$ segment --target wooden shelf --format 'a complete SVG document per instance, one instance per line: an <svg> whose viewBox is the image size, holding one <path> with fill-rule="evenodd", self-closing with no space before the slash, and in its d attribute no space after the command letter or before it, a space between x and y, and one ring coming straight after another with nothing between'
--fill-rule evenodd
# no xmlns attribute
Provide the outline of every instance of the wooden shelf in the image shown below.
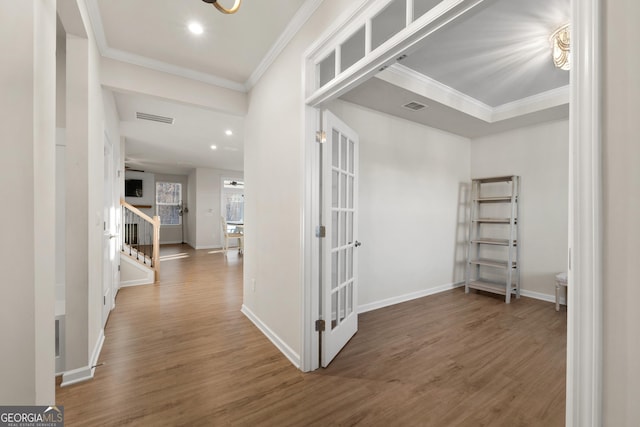
<svg viewBox="0 0 640 427"><path fill-rule="evenodd" d="M479 280L469 282L469 288L505 295L506 295L506 283L500 283L488 281ZM513 286L511 286L511 291L512 293L516 292L516 288Z"/></svg>
<svg viewBox="0 0 640 427"><path fill-rule="evenodd" d="M504 295L505 303L510 304L512 292L515 292L516 299L520 297L520 264L519 260L520 236L518 229L520 185L520 176L513 175L472 179L471 196L470 222L465 280L465 290L468 294L470 288ZM504 247L508 250L495 249L489 253L488 246ZM485 280L481 277L490 275L490 280Z"/></svg>
<svg viewBox="0 0 640 427"><path fill-rule="evenodd" d="M497 268L507 269L509 263L506 261L491 259L482 258L478 259L470 260L470 264L477 265L492 267ZM516 268L516 262L512 260L512 268Z"/></svg>
<svg viewBox="0 0 640 427"><path fill-rule="evenodd" d="M473 220L474 222L483 223L487 223L506 224L510 224L510 219L508 218L478 218ZM513 221L517 223L517 218Z"/></svg>
<svg viewBox="0 0 640 427"><path fill-rule="evenodd" d="M499 177L479 178L475 178L474 181L477 181L481 183L489 183L506 182L510 182L513 180L514 176L501 176Z"/></svg>
<svg viewBox="0 0 640 427"><path fill-rule="evenodd" d="M482 203L510 203L511 201L511 196L499 196L497 197L483 197L475 199L473 200Z"/></svg>
<svg viewBox="0 0 640 427"><path fill-rule="evenodd" d="M502 239L482 238L478 238L480 239L472 240L471 243L478 244L496 245L501 246L509 246L509 240L507 239ZM513 245L517 247L517 241L513 241Z"/></svg>

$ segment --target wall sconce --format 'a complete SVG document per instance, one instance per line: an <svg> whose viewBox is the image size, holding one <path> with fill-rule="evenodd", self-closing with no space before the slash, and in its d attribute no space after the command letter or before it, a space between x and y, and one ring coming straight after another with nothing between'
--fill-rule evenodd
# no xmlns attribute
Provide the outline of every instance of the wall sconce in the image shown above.
<svg viewBox="0 0 640 427"><path fill-rule="evenodd" d="M570 33L569 24L565 24L552 33L549 39L552 46L552 54L554 65L563 70L570 70Z"/></svg>
<svg viewBox="0 0 640 427"><path fill-rule="evenodd" d="M234 5L230 8L226 8L222 6L218 3L218 0L202 0L206 3L212 4L220 11L225 14L232 14L238 11L239 8L241 4L241 0L235 0Z"/></svg>

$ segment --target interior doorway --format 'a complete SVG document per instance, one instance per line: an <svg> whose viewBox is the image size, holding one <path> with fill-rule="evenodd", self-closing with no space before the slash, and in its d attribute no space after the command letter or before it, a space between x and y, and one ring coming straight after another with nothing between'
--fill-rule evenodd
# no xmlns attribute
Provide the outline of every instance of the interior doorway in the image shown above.
<svg viewBox="0 0 640 427"><path fill-rule="evenodd" d="M599 117L598 97L600 92L598 70L600 25L598 20L599 2L584 3L571 1L572 38L576 43L576 49L572 50L570 135L569 172L569 280L580 281L581 289L569 295L569 320L567 374L567 425L585 425L598 418L600 411L599 391L601 369L599 363L601 304L597 300L601 287L599 275L601 261L598 255L600 240L598 233L600 217L601 197L598 190L601 174L596 158L600 148L599 121L592 118ZM371 55L371 46L365 39L371 36L366 27L374 16L390 2L381 2L341 24L349 30L328 35L314 43L305 54L307 83L305 115L305 161L307 197L305 203L305 221L310 227L305 233L305 241L313 241L315 225L319 223L318 210L313 204L318 184L313 165L318 161L319 151L312 145L319 122L319 109L402 58L417 40L435 30L431 23L455 19L454 15L483 2L456 2L462 8L443 10L454 2L443 1L437 9L441 20L434 19L435 12L417 19L418 25L409 26L414 16L407 12L407 31L400 29L385 46L384 52ZM313 355L317 353L313 337L317 336L314 326L319 311L306 301L319 297L320 282L316 278L319 273L314 265L318 257L318 249L311 245L305 251L305 287L303 321L303 370L314 370L320 365ZM341 49L350 38L347 32L359 28L357 21L360 17L364 23L365 47L358 66L341 68Z"/></svg>

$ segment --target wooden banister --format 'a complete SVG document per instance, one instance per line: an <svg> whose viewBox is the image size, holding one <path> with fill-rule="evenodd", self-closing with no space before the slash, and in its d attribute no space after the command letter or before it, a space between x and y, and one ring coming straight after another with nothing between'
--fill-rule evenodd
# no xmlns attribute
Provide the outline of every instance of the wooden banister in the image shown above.
<svg viewBox="0 0 640 427"><path fill-rule="evenodd" d="M125 207L131 211L142 218L146 221L150 223L155 224L157 219L158 226L160 224L160 220L159 216L151 217L146 214L139 209L125 201L123 198L120 202L123 207Z"/></svg>

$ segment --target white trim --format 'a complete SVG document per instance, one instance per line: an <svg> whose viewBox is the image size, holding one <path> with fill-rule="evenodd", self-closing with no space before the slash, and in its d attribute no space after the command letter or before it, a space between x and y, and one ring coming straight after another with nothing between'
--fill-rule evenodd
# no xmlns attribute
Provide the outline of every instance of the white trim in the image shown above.
<svg viewBox="0 0 640 427"><path fill-rule="evenodd" d="M236 91L243 93L247 92L245 84L233 81L210 74L183 67L124 51L108 47L102 54L105 57L159 71L185 78L202 82Z"/></svg>
<svg viewBox="0 0 640 427"><path fill-rule="evenodd" d="M601 0L572 0L572 19L570 131L569 204L569 259L568 280L571 290L569 294L567 340L566 425L570 427L594 427L602 425L602 340L603 307L602 302L602 222L601 109L601 35L604 31L601 25Z"/></svg>
<svg viewBox="0 0 640 427"><path fill-rule="evenodd" d="M464 286L464 282L459 282L455 283L451 283L430 288L381 300L370 303L359 305L357 309L359 314L398 304L436 294Z"/></svg>
<svg viewBox="0 0 640 427"><path fill-rule="evenodd" d="M468 95L450 87L401 64L393 64L383 71L377 74L376 77L386 82L422 96L486 122L492 123L555 107L568 104L570 95L570 86L567 85L494 107L488 105Z"/></svg>
<svg viewBox="0 0 640 427"><path fill-rule="evenodd" d="M530 298L547 302L554 303L555 305L555 295L537 292L524 289L521 289L521 296ZM564 296L560 296L559 301L561 305L566 305L566 300Z"/></svg>
<svg viewBox="0 0 640 427"><path fill-rule="evenodd" d="M89 17L93 31L94 38L101 54L105 54L104 53L108 47L107 43L104 29L103 22L97 0L85 0L86 7Z"/></svg>
<svg viewBox="0 0 640 427"><path fill-rule="evenodd" d="M108 46L104 30L103 22L97 0L86 0L87 9L94 33L94 37L99 50L102 56L116 60L136 65L190 79L241 92L246 93L246 85L210 74L179 66L117 49L112 48Z"/></svg>
<svg viewBox="0 0 640 427"><path fill-rule="evenodd" d="M367 10L367 6L377 0L361 0L360 4L352 4L350 8L346 9L338 18L334 20L333 24L323 32L321 36L318 37L315 42L306 49L303 55L303 58L307 58L318 55L318 53L321 49L325 49L327 44L345 30L352 21L364 11Z"/></svg>
<svg viewBox="0 0 640 427"><path fill-rule="evenodd" d="M535 112L563 105L569 104L570 96L570 85L566 85L511 102L503 104L494 108L492 112L492 123L516 117Z"/></svg>
<svg viewBox="0 0 640 427"><path fill-rule="evenodd" d="M122 281L121 280L119 288L134 287L134 286L147 285L151 285L155 283L154 281L149 281L149 279L135 279L137 280L132 280L124 282Z"/></svg>
<svg viewBox="0 0 640 427"><path fill-rule="evenodd" d="M464 281L461 282L451 283L398 296L389 298L358 306L357 310L359 314L398 304L448 291L454 289L464 286ZM555 295L548 294L521 289L521 296L552 303L555 303ZM566 301L564 297L560 296L560 304L566 305Z"/></svg>
<svg viewBox="0 0 640 427"><path fill-rule="evenodd" d="M105 339L104 330L102 329L96 343L88 366L83 367L68 371L62 372L63 379L61 383L61 387L67 386L92 379L94 376L95 370Z"/></svg>
<svg viewBox="0 0 640 427"><path fill-rule="evenodd" d="M288 44L313 14L321 4L323 0L306 0L304 4L300 7L292 19L273 45L247 80L244 85L247 91L251 89L260 79L262 76L273 63Z"/></svg>
<svg viewBox="0 0 640 427"><path fill-rule="evenodd" d="M494 109L480 101L416 71L400 64L394 64L375 76L384 81L430 99L487 122L491 122Z"/></svg>
<svg viewBox="0 0 640 427"><path fill-rule="evenodd" d="M375 75L383 68L396 63L396 58L408 49L468 11L482 4L486 0L444 0L439 4L386 41L352 66L345 70L321 88L317 89L307 88L313 92L306 98L306 103L311 106L319 106L346 93L354 87ZM388 4L392 0L377 0L363 15L359 16L351 22L345 24L344 30L339 32L332 38L318 43L319 46L328 46L323 49L328 50L338 43L341 37L346 37L350 34L348 30L355 25L363 25L368 15L372 13L371 9ZM313 63L325 53L322 49L307 57L309 63Z"/></svg>
<svg viewBox="0 0 640 427"><path fill-rule="evenodd" d="M296 368L300 368L300 356L290 347L274 332L255 315L247 306L243 304L241 310L241 311L283 354Z"/></svg>
<svg viewBox="0 0 640 427"><path fill-rule="evenodd" d="M94 32L96 43L102 56L116 60L206 83L244 93L248 92L257 82L277 58L321 4L323 0L307 0L298 10L287 26L245 82L241 83L227 79L208 73L201 72L188 68L109 47L107 43L103 22L97 0L86 0L88 13Z"/></svg>
<svg viewBox="0 0 640 427"><path fill-rule="evenodd" d="M220 250L223 248L219 245L204 245L202 246L196 246L193 248L197 250L208 249L215 249ZM230 249L233 247L229 247ZM237 248L236 246L235 248Z"/></svg>

